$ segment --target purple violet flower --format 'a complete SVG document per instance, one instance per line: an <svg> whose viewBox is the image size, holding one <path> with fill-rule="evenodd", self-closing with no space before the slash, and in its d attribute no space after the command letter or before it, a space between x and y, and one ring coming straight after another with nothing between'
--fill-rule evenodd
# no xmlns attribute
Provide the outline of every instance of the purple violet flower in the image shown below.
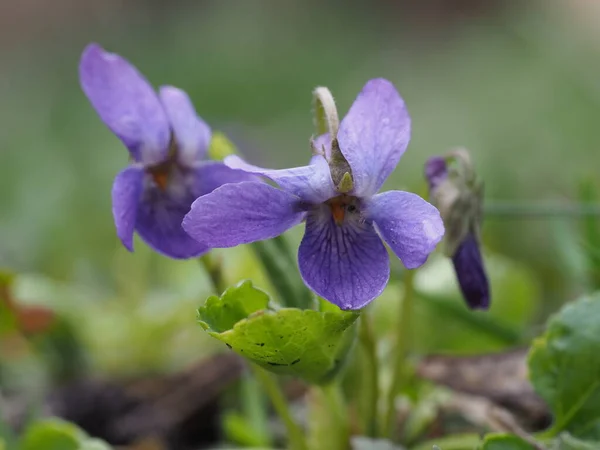
<svg viewBox="0 0 600 450"><path fill-rule="evenodd" d="M193 237L214 248L229 247L274 237L305 220L305 234L300 246L298 256L300 272L305 283L319 295L344 309L360 309L381 294L389 279L389 257L382 238L409 270L421 266L445 233L438 209L416 195L408 192L393 191L377 194L381 186L396 166L410 140L410 119L402 98L388 80L374 79L367 83L341 123L334 139L325 134L316 139L317 148L324 148L323 154L313 156L310 165L291 169L271 170L250 165L235 156L226 157L225 163L231 167L262 175L276 183L280 189L259 181L226 185L195 201L183 222L183 228Z"/></svg>
<svg viewBox="0 0 600 450"><path fill-rule="evenodd" d="M457 169L449 170L446 158L436 156L429 159L425 167L425 175L428 181L432 201L439 209L446 225L445 252L451 257L458 282L464 298L471 309L488 309L490 302L489 284L479 246L479 231L481 219L481 208L482 186L475 178L468 153L464 150L458 150L449 153L448 158L460 165Z"/></svg>
<svg viewBox="0 0 600 450"><path fill-rule="evenodd" d="M162 86L157 94L147 80L127 61L118 55L106 52L98 44L89 44L83 52L79 68L80 82L83 90L102 120L130 151L131 164L116 176L112 190L113 215L118 237L128 250L133 251L133 234L135 230L150 247L172 258L187 258L199 256L209 250L208 246L188 236L180 226L183 218L196 198L210 192L225 183L251 179L243 172L231 169L221 163L204 161L211 138L211 131L207 124L199 118L188 96L182 90L169 86Z"/></svg>

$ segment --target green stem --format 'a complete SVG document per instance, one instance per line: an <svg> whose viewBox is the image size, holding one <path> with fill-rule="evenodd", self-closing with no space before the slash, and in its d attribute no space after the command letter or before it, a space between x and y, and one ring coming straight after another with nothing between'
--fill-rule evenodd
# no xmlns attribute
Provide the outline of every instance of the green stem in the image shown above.
<svg viewBox="0 0 600 450"><path fill-rule="evenodd" d="M221 295L226 289L227 285L223 276L221 261L212 254L212 252L209 252L199 258L199 263L203 266L213 285L213 287L217 295Z"/></svg>
<svg viewBox="0 0 600 450"><path fill-rule="evenodd" d="M289 444L292 450L308 450L305 438L302 430L292 417L287 404L287 400L274 377L258 366L251 364L252 369L255 376L262 385L268 396L275 410L284 423L287 431Z"/></svg>
<svg viewBox="0 0 600 450"><path fill-rule="evenodd" d="M333 382L320 386L322 392L327 403L331 417L332 433L336 433L336 446L335 450L348 450L350 443L350 431L347 407L339 382L333 380Z"/></svg>
<svg viewBox="0 0 600 450"><path fill-rule="evenodd" d="M359 341L363 350L363 374L366 379L364 393L363 428L365 435L372 437L376 437L378 432L377 421L379 389L379 373L376 338L373 331L371 318L366 309L361 314L359 329Z"/></svg>
<svg viewBox="0 0 600 450"><path fill-rule="evenodd" d="M276 412L282 420L288 432L288 438L291 450L308 450L304 436L302 431L291 415L287 405L287 401L276 380L268 373L254 364L250 364L255 378L259 381L270 400ZM211 280L214 288L219 294L225 291L227 287L222 272L220 261L214 258L210 252L199 258L200 263L202 264Z"/></svg>
<svg viewBox="0 0 600 450"><path fill-rule="evenodd" d="M394 438L394 428L396 416L396 412L395 405L396 395L400 388L404 373L406 357L409 349L410 325L412 314L414 291L414 277L415 271L411 270L405 271L404 288L404 297L401 305L396 337L392 382L388 393L386 410L383 425L383 436L392 439Z"/></svg>

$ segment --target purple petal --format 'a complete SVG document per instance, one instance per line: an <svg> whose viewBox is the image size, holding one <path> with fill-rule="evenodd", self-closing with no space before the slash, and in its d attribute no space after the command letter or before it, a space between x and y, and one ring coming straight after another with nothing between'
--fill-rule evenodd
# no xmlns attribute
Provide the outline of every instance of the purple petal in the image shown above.
<svg viewBox="0 0 600 450"><path fill-rule="evenodd" d="M300 246L298 256L300 272L306 284L319 295L343 309L360 309L382 293L389 278L389 259L385 248L370 222L361 218L359 213L347 213L341 225L335 225L331 211L327 205L320 205L308 214L305 234Z"/></svg>
<svg viewBox="0 0 600 450"><path fill-rule="evenodd" d="M452 259L457 278L464 298L471 309L488 309L490 302L489 284L478 244L474 236L470 233L459 246Z"/></svg>
<svg viewBox="0 0 600 450"><path fill-rule="evenodd" d="M368 207L368 215L375 223L378 230L385 241L408 269L414 269L424 264L428 256L435 248L444 235L444 226L438 210L432 205L413 193L397 191L389 191L373 197Z"/></svg>
<svg viewBox="0 0 600 450"><path fill-rule="evenodd" d="M144 175L144 171L140 168L131 166L120 172L115 178L112 189L112 210L118 237L126 248L130 251L133 251L133 236L137 215L137 208L142 192Z"/></svg>
<svg viewBox="0 0 600 450"><path fill-rule="evenodd" d="M221 162L213 161L205 161L194 165L194 170L195 178L193 184L194 200L199 197L207 194L213 191L217 188L225 184L232 183L237 183L245 181L259 181L258 177L241 170L232 169Z"/></svg>
<svg viewBox="0 0 600 450"><path fill-rule="evenodd" d="M250 173L259 174L268 178L275 182L285 191L300 198L306 202L316 204L321 203L337 195L331 176L329 167L326 160L321 156L314 156L311 165L289 169L274 170L261 168L247 163L234 154L225 158L224 163L229 167L243 170Z"/></svg>
<svg viewBox="0 0 600 450"><path fill-rule="evenodd" d="M174 170L169 176L169 182L164 190L152 182L150 175L146 175L144 191L138 207L137 214L136 230L142 239L156 251L172 258L183 259L199 256L209 250L209 247L194 240L182 229L182 222L184 217L189 211L194 200L198 197L197 193L198 177L203 175L203 170L183 173Z"/></svg>
<svg viewBox="0 0 600 450"><path fill-rule="evenodd" d="M393 171L409 143L410 137L411 121L403 100L400 96L391 82L383 79L375 79L368 82L358 96L347 114L340 124L338 139L341 151L351 167L355 188L355 195L362 197L368 197L376 193L389 175Z"/></svg>
<svg viewBox="0 0 600 450"><path fill-rule="evenodd" d="M435 156L429 159L426 163L425 168L425 176L428 182L429 187L430 191L435 190L448 176L448 172L446 160L443 157Z"/></svg>
<svg viewBox="0 0 600 450"><path fill-rule="evenodd" d="M183 221L183 227L187 233L195 239L214 248L232 247L242 244L271 238L279 235L302 221L305 213L299 208L300 199L284 191L260 182L244 182L236 184L229 184L219 187L211 193L197 199L192 205L191 211L186 215Z"/></svg>
<svg viewBox="0 0 600 450"><path fill-rule="evenodd" d="M83 90L102 120L125 144L136 161L152 164L162 161L167 155L170 133L167 117L155 92L146 79L128 62L118 55L106 52L98 44L89 44L82 54L79 68L80 82Z"/></svg>
<svg viewBox="0 0 600 450"><path fill-rule="evenodd" d="M170 86L162 86L159 92L160 99L165 110L174 133L176 142L178 146L178 160L185 165L190 165L195 162L200 161L205 157L208 149L211 137L211 131L209 127L197 114L194 107L187 94L183 91L177 88Z"/></svg>

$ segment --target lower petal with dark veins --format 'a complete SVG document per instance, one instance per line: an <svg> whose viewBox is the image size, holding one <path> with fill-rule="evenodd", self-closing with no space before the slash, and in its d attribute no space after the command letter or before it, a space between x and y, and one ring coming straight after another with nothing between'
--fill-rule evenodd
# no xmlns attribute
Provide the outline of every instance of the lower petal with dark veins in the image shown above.
<svg viewBox="0 0 600 450"><path fill-rule="evenodd" d="M298 255L300 272L306 284L320 296L346 310L360 309L382 293L388 281L390 272L388 254L380 238L375 231L371 222L361 218L359 214L353 215L347 214L341 224L337 225L328 205L319 205L307 215L305 234L300 246Z"/></svg>

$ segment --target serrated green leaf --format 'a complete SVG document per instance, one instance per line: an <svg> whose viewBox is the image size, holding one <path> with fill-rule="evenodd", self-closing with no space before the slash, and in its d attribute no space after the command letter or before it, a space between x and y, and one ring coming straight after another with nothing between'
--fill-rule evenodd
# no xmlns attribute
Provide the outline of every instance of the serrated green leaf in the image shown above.
<svg viewBox="0 0 600 450"><path fill-rule="evenodd" d="M80 441L84 435L75 425L59 420L54 420L50 419L33 423L26 432L20 448L23 450L78 450L80 447Z"/></svg>
<svg viewBox="0 0 600 450"><path fill-rule="evenodd" d="M530 378L537 392L548 404L554 416L554 423L548 435L555 435L564 430L570 431L573 436L598 440L600 436L600 357L600 293L592 296L583 298L566 306L555 316L550 321L545 334L534 342L529 357L529 368Z"/></svg>
<svg viewBox="0 0 600 450"><path fill-rule="evenodd" d="M250 280L246 280L238 285L228 288L220 298L216 296L212 296L208 298L204 306L200 307L198 311L201 325L206 329L219 333L232 329L235 324L253 313L267 308L269 301L269 296L264 292L255 288Z"/></svg>
<svg viewBox="0 0 600 450"><path fill-rule="evenodd" d="M535 450L534 446L517 436L503 433L492 433L485 436L481 446L481 450Z"/></svg>
<svg viewBox="0 0 600 450"><path fill-rule="evenodd" d="M266 310L268 299L265 293L255 288L247 281L236 287L228 289L221 298L211 297L207 300L207 304L198 310L200 323L212 336L226 344L236 352L271 372L299 377L313 383L322 383L328 381L336 372L342 364L348 352L353 336L349 329L359 316L358 312L301 310L293 308L284 308L277 311Z"/></svg>

